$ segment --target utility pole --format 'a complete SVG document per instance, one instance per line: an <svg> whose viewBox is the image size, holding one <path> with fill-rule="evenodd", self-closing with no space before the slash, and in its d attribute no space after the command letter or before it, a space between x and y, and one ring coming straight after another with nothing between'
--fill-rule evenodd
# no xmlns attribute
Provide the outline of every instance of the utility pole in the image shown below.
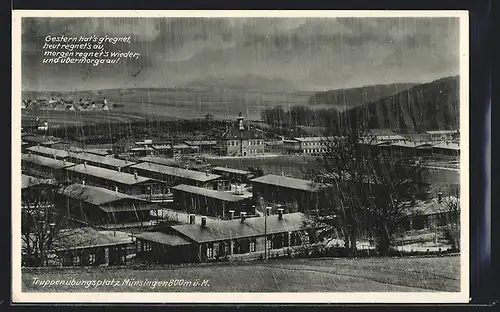
<svg viewBox="0 0 500 312"><path fill-rule="evenodd" d="M265 242L265 246L264 250L265 250L264 256L264 260L267 260L268 257L267 252L268 247L267 230L267 219L268 215L270 212L272 208L273 207L268 206L267 208L266 206L265 217L265 226L264 230Z"/></svg>
<svg viewBox="0 0 500 312"><path fill-rule="evenodd" d="M238 122L238 126L240 142L240 156L243 156L243 137L244 125L243 123L244 117L243 117L241 112L240 112L238 117L237 118Z"/></svg>

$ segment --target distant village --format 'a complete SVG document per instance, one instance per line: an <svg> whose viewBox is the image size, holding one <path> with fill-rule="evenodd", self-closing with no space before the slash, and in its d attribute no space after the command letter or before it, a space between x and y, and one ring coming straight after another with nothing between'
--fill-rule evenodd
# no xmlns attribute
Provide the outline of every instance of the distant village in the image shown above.
<svg viewBox="0 0 500 312"><path fill-rule="evenodd" d="M275 155L304 156L320 156L326 152L328 138L320 136L280 137L273 140L266 139L262 130L249 126L241 115L220 137L203 140L180 140L159 141L151 138L135 142L126 150L116 154L110 149L76 147L65 140L45 134L50 125L47 121L39 119L36 133L22 133L22 193L26 196L38 188L52 188L56 195L51 201L59 213L68 217L73 226L59 230L67 232L50 255L51 264L67 266L122 265L129 263L185 263L257 259L276 257L289 254L318 242L323 225L309 220L307 213L324 203L323 188L312 185L311 181L281 174L269 174L255 170L210 165L207 159L270 157ZM460 154L458 130L428 131L412 135L400 134L381 129L375 130L362 139L365 146L386 155L438 160L437 165L457 170ZM441 192L436 194L425 194L415 202L414 213L408 213L406 226L409 231L419 231L445 225L449 222L449 211L445 209L443 202L459 200ZM101 102L81 101L74 103L49 99L44 105L69 109L110 109L105 99ZM411 250L423 249L428 251L431 247L414 245ZM30 209L30 203L23 200L23 209ZM25 108L34 104L25 102ZM334 217L327 222L336 222Z"/></svg>
<svg viewBox="0 0 500 312"><path fill-rule="evenodd" d="M27 99L22 101L21 105L21 109L28 110L34 109L51 110L83 111L98 111L96 110L106 111L118 106L115 104L110 107L105 97L98 100L94 100L90 98L84 99L80 99L77 101L68 99L51 97L50 99L42 98L38 98L34 100Z"/></svg>

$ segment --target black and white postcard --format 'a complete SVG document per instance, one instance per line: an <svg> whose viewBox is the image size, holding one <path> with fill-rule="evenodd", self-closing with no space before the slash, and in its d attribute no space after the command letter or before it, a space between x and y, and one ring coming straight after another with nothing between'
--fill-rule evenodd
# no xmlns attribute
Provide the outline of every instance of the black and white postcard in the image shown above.
<svg viewBox="0 0 500 312"><path fill-rule="evenodd" d="M229 303L461 303L469 301L469 184L468 13L462 11L20 11L13 11L12 242L13 302Z"/></svg>

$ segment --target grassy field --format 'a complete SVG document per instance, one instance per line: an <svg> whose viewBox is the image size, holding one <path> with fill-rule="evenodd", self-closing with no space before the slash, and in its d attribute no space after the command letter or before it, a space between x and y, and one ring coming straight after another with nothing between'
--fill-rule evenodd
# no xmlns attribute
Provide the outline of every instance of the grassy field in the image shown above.
<svg viewBox="0 0 500 312"><path fill-rule="evenodd" d="M225 264L170 267L157 267L153 269L100 268L33 270L25 270L22 275L23 291L46 292L246 292L368 292L372 291L383 292L424 292L431 291L458 292L460 288L460 264L458 256L430 258L386 258L364 259L301 259L260 261L243 264ZM58 285L44 287L34 284L34 280L70 280L74 277L75 281L114 280L122 284L103 286L62 286ZM127 279L131 281L157 281L184 280L183 285L175 286L161 285L153 288L149 285L122 285ZM206 284L194 286L194 282L207 280ZM186 284L190 281L191 285Z"/></svg>
<svg viewBox="0 0 500 312"><path fill-rule="evenodd" d="M60 97L78 102L80 98L96 100L106 97L109 105L120 104L125 106L112 110L117 114L123 114L122 118L133 120L135 116L142 117L146 116L155 120L169 118L203 118L208 112L219 118L235 118L240 111L249 119L259 119L261 110L265 108L281 105L285 106L292 105L308 105L308 99L314 93L305 91L288 92L280 91L262 91L230 88L226 89L198 88L144 88L131 88L129 89L111 89L96 91L52 92L23 91L23 99L30 99ZM55 123L59 121L60 112L46 110L42 112L51 123ZM71 112L66 115L66 119L73 122L81 121L85 123L92 123L91 119L80 119L78 112ZM99 120L107 117L103 111L94 113Z"/></svg>
<svg viewBox="0 0 500 312"><path fill-rule="evenodd" d="M52 128L62 127L66 126L85 125L97 123L121 123L139 121L144 121L152 117L150 117L136 113L129 113L117 110L109 111L81 111L53 110L25 110L22 115L23 121L33 120L37 118L48 121ZM168 118L164 116L161 120L168 120Z"/></svg>

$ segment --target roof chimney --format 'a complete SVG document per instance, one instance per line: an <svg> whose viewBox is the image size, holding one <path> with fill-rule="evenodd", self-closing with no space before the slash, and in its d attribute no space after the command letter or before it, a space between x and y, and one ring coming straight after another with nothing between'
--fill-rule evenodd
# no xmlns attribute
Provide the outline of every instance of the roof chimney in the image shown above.
<svg viewBox="0 0 500 312"><path fill-rule="evenodd" d="M205 170L206 176L209 176L209 170L207 170L209 169Z"/></svg>
<svg viewBox="0 0 500 312"><path fill-rule="evenodd" d="M115 186L115 192L118 193L118 186Z"/></svg>
<svg viewBox="0 0 500 312"><path fill-rule="evenodd" d="M234 217L235 211L233 210L229 210L229 218L230 220L234 219Z"/></svg>
<svg viewBox="0 0 500 312"><path fill-rule="evenodd" d="M87 165L87 162L85 160L84 162L84 166L86 169Z"/></svg>
<svg viewBox="0 0 500 312"><path fill-rule="evenodd" d="M138 179L138 175L137 171L134 171L134 177L137 181Z"/></svg>
<svg viewBox="0 0 500 312"><path fill-rule="evenodd" d="M195 224L195 216L194 214L190 214L189 217L189 224Z"/></svg>
<svg viewBox="0 0 500 312"><path fill-rule="evenodd" d="M276 209L278 210L278 216L279 220L283 220L283 214L284 210L285 209L281 208Z"/></svg>
<svg viewBox="0 0 500 312"><path fill-rule="evenodd" d="M121 172L121 167L118 166L117 169L118 172Z"/></svg>
<svg viewBox="0 0 500 312"><path fill-rule="evenodd" d="M245 220L246 216L246 212L240 212L241 222L243 223Z"/></svg>
<svg viewBox="0 0 500 312"><path fill-rule="evenodd" d="M201 225L202 227L206 227L206 218L207 217L203 216L201 218Z"/></svg>
<svg viewBox="0 0 500 312"><path fill-rule="evenodd" d="M272 209L273 208L269 206L267 207L266 208L266 212L267 216L271 215Z"/></svg>
<svg viewBox="0 0 500 312"><path fill-rule="evenodd" d="M86 181L85 183L85 179L82 179L82 185L85 185Z"/></svg>
<svg viewBox="0 0 500 312"><path fill-rule="evenodd" d="M443 194L440 190L438 193L438 202L441 203L442 201L442 196Z"/></svg>
<svg viewBox="0 0 500 312"><path fill-rule="evenodd" d="M57 159L56 155L54 153L53 158L56 159Z"/></svg>

